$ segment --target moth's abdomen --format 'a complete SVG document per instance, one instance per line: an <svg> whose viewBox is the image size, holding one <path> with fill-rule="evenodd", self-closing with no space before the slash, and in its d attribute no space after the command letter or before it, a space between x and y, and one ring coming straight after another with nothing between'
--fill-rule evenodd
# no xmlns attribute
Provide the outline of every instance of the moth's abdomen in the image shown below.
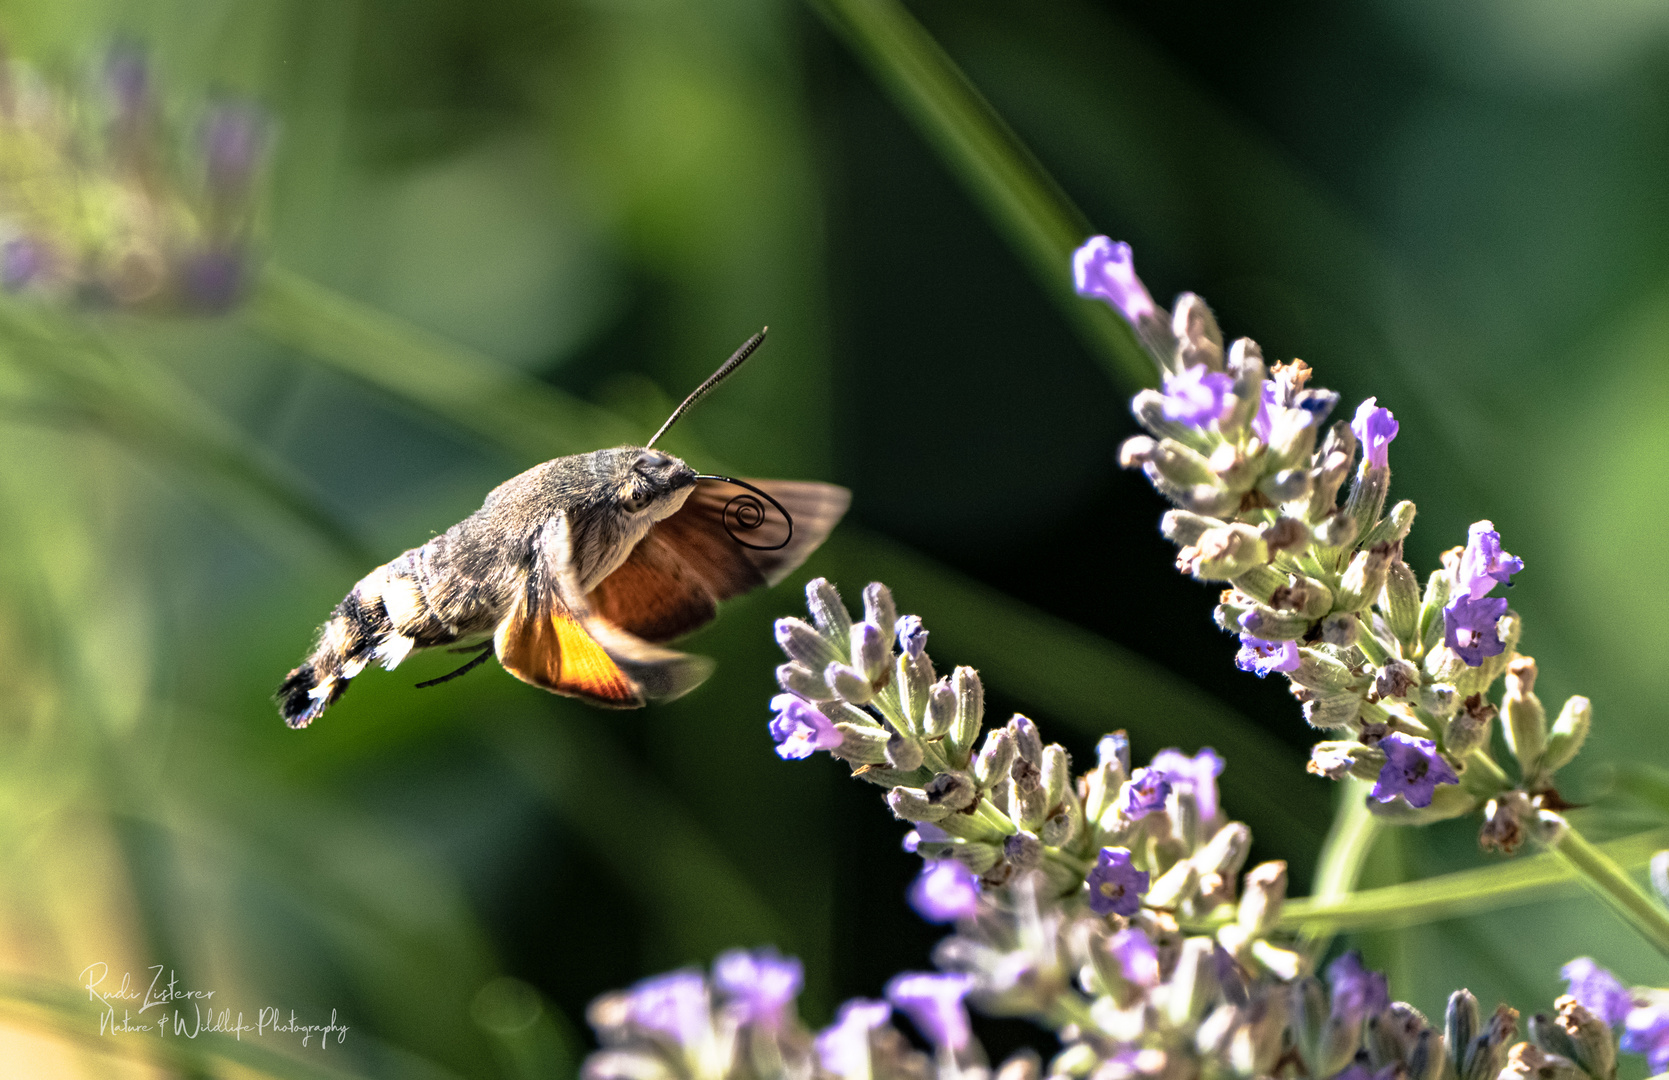
<svg viewBox="0 0 1669 1080"><path fill-rule="evenodd" d="M350 681L374 660L391 670L416 648L450 644L458 639L456 628L438 617L433 611L416 576L421 556L418 548L366 575L335 608L320 632L317 645L307 660L289 673L277 692L280 711L289 727L306 727L343 695Z"/></svg>

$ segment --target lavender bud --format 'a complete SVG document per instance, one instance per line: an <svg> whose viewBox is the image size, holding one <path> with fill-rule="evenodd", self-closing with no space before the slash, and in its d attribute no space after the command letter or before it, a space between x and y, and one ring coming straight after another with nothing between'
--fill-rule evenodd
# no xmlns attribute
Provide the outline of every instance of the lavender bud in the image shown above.
<svg viewBox="0 0 1669 1080"><path fill-rule="evenodd" d="M1338 491L1353 464L1357 447L1357 440L1348 423L1341 421L1333 424L1313 460L1312 473L1314 484L1307 516L1310 521L1317 522L1335 511Z"/></svg>
<svg viewBox="0 0 1669 1080"><path fill-rule="evenodd" d="M1453 716L1460 704L1460 699L1452 686L1427 682L1421 686L1419 692L1419 703L1424 710L1440 720Z"/></svg>
<svg viewBox="0 0 1669 1080"><path fill-rule="evenodd" d="M952 764L966 765L980 731L983 719L983 686L976 671L970 667L957 667L952 676L952 687L956 695L956 716L947 739Z"/></svg>
<svg viewBox="0 0 1669 1080"><path fill-rule="evenodd" d="M1312 491L1313 477L1308 470L1300 468L1278 470L1259 482L1258 490L1272 502L1282 506L1306 503Z"/></svg>
<svg viewBox="0 0 1669 1080"><path fill-rule="evenodd" d="M1035 725L1030 719L1021 714L1015 714L1008 726L1013 736L1015 748L1021 759L1034 766L1040 766L1042 762L1043 743Z"/></svg>
<svg viewBox="0 0 1669 1080"><path fill-rule="evenodd" d="M1006 728L998 728L992 730L987 736L983 747L974 762L974 775L981 787L988 787L1007 777L1016 756L1013 734Z"/></svg>
<svg viewBox="0 0 1669 1080"><path fill-rule="evenodd" d="M851 666L861 673L866 681L877 686L885 685L885 675L891 658L890 640L877 625L867 621L853 624L850 633Z"/></svg>
<svg viewBox="0 0 1669 1080"><path fill-rule="evenodd" d="M1039 829L1039 837L1046 846L1054 848L1067 848L1077 838L1079 815L1070 812L1062 811L1047 819Z"/></svg>
<svg viewBox="0 0 1669 1080"><path fill-rule="evenodd" d="M1018 870L1026 870L1036 867L1041 861L1044 846L1041 840L1031 832L1022 831L1005 839L1003 849L1005 858Z"/></svg>
<svg viewBox="0 0 1669 1080"><path fill-rule="evenodd" d="M1463 757L1486 743L1489 737L1491 722L1498 711L1480 694L1474 694L1466 700L1449 721L1445 734L1445 749L1457 757Z"/></svg>
<svg viewBox="0 0 1669 1080"><path fill-rule="evenodd" d="M779 645L789 657L814 671L823 670L829 663L840 662L845 659L834 647L809 624L797 618L785 617L777 620L774 629L776 639Z"/></svg>
<svg viewBox="0 0 1669 1080"><path fill-rule="evenodd" d="M925 737L932 739L943 737L949 733L956 718L957 697L948 677L934 684L928 695L923 727Z"/></svg>
<svg viewBox="0 0 1669 1080"><path fill-rule="evenodd" d="M1374 689L1379 698L1407 698L1410 692L1419 686L1420 678L1418 669L1411 663L1398 659L1390 659L1382 666L1375 679Z"/></svg>
<svg viewBox="0 0 1669 1080"><path fill-rule="evenodd" d="M1040 1058L1036 1051L1026 1047L1008 1058L995 1072L993 1080L1041 1080L1042 1075Z"/></svg>
<svg viewBox="0 0 1669 1080"><path fill-rule="evenodd" d="M1348 689L1356 678L1352 669L1327 652L1316 649L1302 649L1300 653L1301 659L1299 665L1288 674L1292 682L1313 690L1329 693L1335 693Z"/></svg>
<svg viewBox="0 0 1669 1080"><path fill-rule="evenodd" d="M961 812L972 806L979 796L978 788L965 776L959 773L943 772L934 776L925 786L924 791L931 802L954 812Z"/></svg>
<svg viewBox="0 0 1669 1080"><path fill-rule="evenodd" d="M886 796L889 806L898 818L913 822L935 822L945 817L952 812L950 808L934 803L923 789L900 786L891 789Z"/></svg>
<svg viewBox="0 0 1669 1080"><path fill-rule="evenodd" d="M1458 1076L1466 1078L1466 1060L1470 1046L1478 1030L1480 1018L1477 1000L1469 990L1461 989L1452 993L1448 1001L1445 1016L1445 1038L1451 1058L1451 1064Z"/></svg>
<svg viewBox="0 0 1669 1080"><path fill-rule="evenodd" d="M1510 791L1492 799L1486 804L1483 823L1479 835L1479 849L1486 851L1495 850L1510 855L1517 851L1525 836L1525 823L1535 813L1527 797L1520 791Z"/></svg>
<svg viewBox="0 0 1669 1080"><path fill-rule="evenodd" d="M969 870L978 875L984 875L1003 862L1002 850L997 844L986 842L970 842L955 845L951 851L951 856L964 864ZM961 815L950 815L954 817Z"/></svg>
<svg viewBox="0 0 1669 1080"><path fill-rule="evenodd" d="M1213 371L1221 371L1223 367L1223 343L1221 333L1213 314L1203 300L1193 293L1183 293L1177 298L1172 317L1172 332L1177 340L1176 370L1203 364Z"/></svg>
<svg viewBox="0 0 1669 1080"><path fill-rule="evenodd" d="M1442 640L1444 628L1442 609L1448 602L1452 585L1450 573L1444 569L1429 574L1422 598L1420 617L1420 634L1424 649L1429 651Z"/></svg>
<svg viewBox="0 0 1669 1080"><path fill-rule="evenodd" d="M1344 548L1354 543L1358 533L1358 525L1354 519L1342 511L1334 511L1317 523L1314 528L1316 544L1327 547Z"/></svg>
<svg viewBox="0 0 1669 1080"><path fill-rule="evenodd" d="M1400 543L1408 535L1416 514L1415 503L1405 500L1394 505L1388 514L1382 519L1362 538L1361 546L1368 547L1383 543L1388 544Z"/></svg>
<svg viewBox="0 0 1669 1080"><path fill-rule="evenodd" d="M1499 1080L1590 1080L1591 1075L1602 1077L1607 1074L1585 1072L1567 1058L1547 1053L1537 1046L1530 1043L1519 1043L1512 1047L1508 1054L1507 1063L1499 1075ZM1531 1029L1535 1030L1537 1020L1546 1019L1539 1016L1531 1020Z"/></svg>
<svg viewBox="0 0 1669 1080"><path fill-rule="evenodd" d="M1067 1047L1053 1058L1049 1065L1048 1076L1053 1080L1057 1078L1077 1078L1088 1076L1101 1062L1100 1055L1092 1045L1087 1043L1077 1043Z"/></svg>
<svg viewBox="0 0 1669 1080"><path fill-rule="evenodd" d="M1540 764L1540 772L1548 776L1571 761L1580 749L1586 737L1591 724L1592 710L1591 702L1586 697L1573 696L1566 702L1552 728Z"/></svg>
<svg viewBox="0 0 1669 1080"><path fill-rule="evenodd" d="M1335 605L1339 610L1359 612L1368 608L1384 587L1393 550L1390 545L1382 545L1357 551L1343 575L1335 595Z"/></svg>
<svg viewBox="0 0 1669 1080"><path fill-rule="evenodd" d="M1257 865L1244 877L1243 894L1237 909L1236 921L1251 937L1261 937L1278 921L1286 895L1288 881L1286 862L1272 861Z"/></svg>
<svg viewBox="0 0 1669 1080"><path fill-rule="evenodd" d="M863 595L864 599L865 620L878 628L891 628L896 626L898 618L897 610L890 589L882 583L873 582L865 587Z"/></svg>
<svg viewBox="0 0 1669 1080"><path fill-rule="evenodd" d="M1304 1064L1307 1076L1324 1077L1333 1075L1339 1070L1322 1066L1322 1046L1328 1025L1329 1007L1325 988L1319 979L1308 977L1296 981L1290 988L1290 1024L1297 1051Z"/></svg>
<svg viewBox="0 0 1669 1080"><path fill-rule="evenodd" d="M1161 520L1161 534L1180 547L1195 545L1200 537L1209 530L1222 527L1226 524L1217 518L1204 516L1186 511L1173 509L1165 513Z"/></svg>
<svg viewBox="0 0 1669 1080"><path fill-rule="evenodd" d="M1387 571L1381 603L1387 626L1398 641L1410 651L1419 639L1420 600L1418 583L1412 571L1402 559L1391 561Z"/></svg>
<svg viewBox="0 0 1669 1080"><path fill-rule="evenodd" d="M834 585L824 578L818 577L807 583L806 592L808 609L818 629L826 636L835 640L846 641L850 639L851 621L843 601Z"/></svg>
<svg viewBox="0 0 1669 1080"><path fill-rule="evenodd" d="M1363 708L1363 700L1354 691L1329 693L1310 693L1302 698L1302 714L1309 725L1318 729L1335 729L1349 727L1356 722Z"/></svg>
<svg viewBox="0 0 1669 1080"><path fill-rule="evenodd" d="M1361 624L1359 619L1352 613L1343 613L1329 616L1321 622L1321 638L1324 643L1343 649L1349 648L1357 643Z"/></svg>
<svg viewBox="0 0 1669 1080"><path fill-rule="evenodd" d="M1308 632L1313 621L1300 614L1281 612L1258 605L1249 607L1235 618L1233 628L1265 641L1276 642L1302 639ZM1219 605L1219 612L1230 605Z"/></svg>
<svg viewBox="0 0 1669 1080"><path fill-rule="evenodd" d="M1171 978L1165 1002L1165 1011L1170 1022L1178 1027L1202 1020L1217 995L1220 985L1217 975L1216 944L1210 937L1191 937L1184 940Z"/></svg>
<svg viewBox="0 0 1669 1080"><path fill-rule="evenodd" d="M1190 860L1184 860L1177 863L1152 883L1145 897L1146 905L1156 909L1174 909L1198 894L1199 870Z"/></svg>
<svg viewBox="0 0 1669 1080"><path fill-rule="evenodd" d="M1103 737L1097 744L1098 761L1102 764L1116 763L1126 778L1131 772L1131 763L1128 734L1124 731L1120 730Z"/></svg>
<svg viewBox="0 0 1669 1080"><path fill-rule="evenodd" d="M1296 556L1302 553L1311 542L1312 532L1308 525L1299 519L1287 516L1282 516L1261 530L1261 535L1271 556L1289 552Z"/></svg>
<svg viewBox="0 0 1669 1080"><path fill-rule="evenodd" d="M1520 763L1521 772L1527 777L1532 774L1545 747L1547 732L1545 711L1533 690L1537 669L1533 657L1519 656L1509 664L1502 707L1504 714L1504 730L1509 748Z"/></svg>
<svg viewBox="0 0 1669 1080"><path fill-rule="evenodd" d="M1048 808L1044 801L1043 789L1034 782L1011 779L1007 786L1008 815L1022 828L1035 829L1041 825ZM1022 764L1024 759L1017 759L1017 764Z"/></svg>
<svg viewBox="0 0 1669 1080"><path fill-rule="evenodd" d="M898 690L900 709L907 721L918 731L922 730L934 674L932 666L925 654L914 658L906 654L900 654L897 659L896 684Z"/></svg>
<svg viewBox="0 0 1669 1080"><path fill-rule="evenodd" d="M890 767L901 772L910 772L922 766L923 752L919 743L898 733L893 733L886 743L885 754Z"/></svg>
<svg viewBox="0 0 1669 1080"><path fill-rule="evenodd" d="M834 726L842 735L842 743L830 750L831 755L854 764L881 764L889 761L888 747L889 735L885 730L873 725L863 725L847 722L838 722Z"/></svg>
<svg viewBox="0 0 1669 1080"><path fill-rule="evenodd" d="M1044 804L1047 809L1053 809L1059 804L1070 780L1070 756L1064 748L1058 744L1050 744L1044 748L1041 765L1043 797Z"/></svg>
<svg viewBox="0 0 1669 1080"><path fill-rule="evenodd" d="M835 695L817 672L796 661L778 666L776 673L779 686L785 691L812 702L819 702L833 700Z"/></svg>
<svg viewBox="0 0 1669 1080"><path fill-rule="evenodd" d="M1361 779L1376 781L1386 761L1385 751L1367 747L1355 741L1320 742L1312 748L1312 756L1306 771L1332 779L1342 779L1349 774Z"/></svg>
<svg viewBox="0 0 1669 1080"><path fill-rule="evenodd" d="M1131 403L1132 413L1142 427L1157 437L1174 439L1185 442L1199 439L1199 433L1181 422L1170 420L1166 414L1171 405L1166 395L1154 390L1142 390L1135 395Z"/></svg>
<svg viewBox="0 0 1669 1080"><path fill-rule="evenodd" d="M1178 569L1200 580L1232 580L1269 560L1267 545L1255 527L1242 523L1233 523L1208 530L1192 545L1181 550L1177 558Z"/></svg>
<svg viewBox="0 0 1669 1080"><path fill-rule="evenodd" d="M837 661L829 663L824 672L825 683L838 698L856 706L863 706L873 699L874 691L869 680L859 671L850 666Z"/></svg>
<svg viewBox="0 0 1669 1080"><path fill-rule="evenodd" d="M1191 857L1203 874L1215 874L1225 877L1231 877L1238 873L1248 854L1251 841L1251 832L1247 826L1238 822L1231 822L1221 827L1202 848Z"/></svg>
<svg viewBox="0 0 1669 1080"><path fill-rule="evenodd" d="M1508 1045L1518 1032L1518 1012L1503 1004L1499 1006L1481 1032L1472 1040L1461 1057L1462 1068L1456 1068L1460 1080L1494 1080L1501 1069ZM1456 1052L1451 1044L1451 1055Z"/></svg>

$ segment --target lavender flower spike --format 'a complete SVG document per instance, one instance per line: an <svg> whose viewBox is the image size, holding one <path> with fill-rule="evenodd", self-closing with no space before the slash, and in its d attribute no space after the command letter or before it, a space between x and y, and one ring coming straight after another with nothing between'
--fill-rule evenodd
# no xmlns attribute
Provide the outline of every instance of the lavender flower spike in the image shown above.
<svg viewBox="0 0 1669 1080"><path fill-rule="evenodd" d="M965 1050L971 1039L971 1025L963 1000L974 984L972 976L961 974L906 973L891 979L885 990L886 997L893 1005L906 1013L924 1035L937 1046L955 1051Z"/></svg>
<svg viewBox="0 0 1669 1080"><path fill-rule="evenodd" d="M720 955L714 963L714 984L727 999L740 1022L774 1030L780 1027L786 1010L803 985L803 967L797 958L780 956L775 949L766 948L755 951L732 950Z"/></svg>
<svg viewBox="0 0 1669 1080"><path fill-rule="evenodd" d="M1103 235L1090 238L1074 253L1073 262L1075 288L1079 295L1102 299L1117 310L1132 325L1144 318L1157 316L1158 309L1145 287L1135 273L1130 245L1123 242L1114 242Z"/></svg>
<svg viewBox="0 0 1669 1080"><path fill-rule="evenodd" d="M1302 661L1295 641L1268 641L1244 632L1240 635L1241 648L1236 655L1235 663L1240 670L1253 673L1262 678L1272 671L1286 673L1296 670Z"/></svg>
<svg viewBox="0 0 1669 1080"><path fill-rule="evenodd" d="M1485 520L1471 524L1467 543L1455 571L1455 595L1469 594L1472 599L1479 599L1485 596L1498 584L1510 584L1512 575L1523 570L1524 561L1503 551L1499 534L1490 521Z"/></svg>
<svg viewBox="0 0 1669 1080"><path fill-rule="evenodd" d="M783 759L804 759L817 750L829 750L841 745L845 737L822 712L794 695L779 694L772 699L770 707L778 713L769 726L770 733L777 744L776 751Z"/></svg>
<svg viewBox="0 0 1669 1080"><path fill-rule="evenodd" d="M968 867L956 859L928 861L909 891L908 899L911 905L924 919L936 923L949 923L972 916L976 909L980 889L978 879Z"/></svg>
<svg viewBox="0 0 1669 1080"><path fill-rule="evenodd" d="M1463 659L1468 666L1477 667L1487 658L1501 654L1506 647L1498 635L1498 622L1508 611L1508 602L1505 598L1493 597L1474 598L1463 594L1443 609L1445 644Z"/></svg>
<svg viewBox="0 0 1669 1080"><path fill-rule="evenodd" d="M696 1044L709 1029L711 1013L707 983L698 970L680 970L641 981L628 991L627 1004L631 1021L640 1027L666 1036L682 1047Z"/></svg>
<svg viewBox="0 0 1669 1080"><path fill-rule="evenodd" d="M1363 447L1363 467L1367 469L1388 469L1388 446L1398 433L1399 426L1390 410L1376 406L1376 397L1370 397L1360 405L1351 424L1352 430Z"/></svg>
<svg viewBox="0 0 1669 1080"><path fill-rule="evenodd" d="M1440 784L1457 784L1460 778L1438 752L1432 740L1410 737L1397 731L1384 736L1378 747L1387 754L1387 759L1371 792L1372 797L1382 803L1389 802L1401 794L1411 807L1422 808L1430 806L1436 786Z"/></svg>
<svg viewBox="0 0 1669 1080"><path fill-rule="evenodd" d="M1344 954L1327 967L1327 975L1331 990L1333 1018L1348 1026L1377 1015L1391 1006L1386 978L1383 974L1366 969L1363 965L1359 953L1352 951Z"/></svg>
<svg viewBox="0 0 1669 1080"><path fill-rule="evenodd" d="M1649 1071L1654 1074L1669 1070L1669 1008L1654 1005L1634 1007L1627 1016L1619 1047L1624 1052L1646 1054Z"/></svg>
<svg viewBox="0 0 1669 1080"><path fill-rule="evenodd" d="M1161 410L1166 419L1197 428L1204 428L1221 418L1228 403L1228 398L1233 388L1233 377L1223 372L1212 371L1203 363L1185 368L1175 376L1168 375L1163 379L1164 393L1161 403Z"/></svg>
<svg viewBox="0 0 1669 1080"><path fill-rule="evenodd" d="M1161 971L1157 949L1144 931L1135 927L1128 927L1114 935L1108 945L1109 950L1118 963L1123 977L1133 984L1146 988L1152 988L1161 982Z"/></svg>
<svg viewBox="0 0 1669 1080"><path fill-rule="evenodd" d="M1087 876L1090 908L1100 915L1115 914L1126 916L1134 915L1141 907L1141 897L1149 888L1150 876L1148 872L1134 869L1131 864L1131 852L1126 848L1109 848L1101 849L1096 865Z"/></svg>
<svg viewBox="0 0 1669 1080"><path fill-rule="evenodd" d="M1561 968L1560 975L1568 984L1568 992L1584 1007L1608 1025L1615 1026L1623 1021L1633 1006L1631 995L1616 977L1589 957L1578 957Z"/></svg>

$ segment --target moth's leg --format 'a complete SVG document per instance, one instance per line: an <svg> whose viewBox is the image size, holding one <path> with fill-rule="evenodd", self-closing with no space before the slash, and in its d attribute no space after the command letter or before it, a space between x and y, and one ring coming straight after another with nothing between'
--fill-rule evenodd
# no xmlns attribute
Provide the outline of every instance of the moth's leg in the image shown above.
<svg viewBox="0 0 1669 1080"><path fill-rule="evenodd" d="M478 645L449 650L458 653L474 652L478 654L460 667L445 675L416 684L416 688L427 688L441 684L466 674L482 664L493 655L494 642L489 640Z"/></svg>

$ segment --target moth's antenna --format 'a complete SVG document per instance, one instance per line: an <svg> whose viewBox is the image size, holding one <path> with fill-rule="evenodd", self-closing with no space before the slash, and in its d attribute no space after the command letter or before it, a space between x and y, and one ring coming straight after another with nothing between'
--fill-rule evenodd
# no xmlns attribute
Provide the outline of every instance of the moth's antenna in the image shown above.
<svg viewBox="0 0 1669 1080"><path fill-rule="evenodd" d="M760 345L768 332L768 325L744 342L728 360L689 395L673 412L657 432L645 445L645 449L650 448L689 408L737 369Z"/></svg>

